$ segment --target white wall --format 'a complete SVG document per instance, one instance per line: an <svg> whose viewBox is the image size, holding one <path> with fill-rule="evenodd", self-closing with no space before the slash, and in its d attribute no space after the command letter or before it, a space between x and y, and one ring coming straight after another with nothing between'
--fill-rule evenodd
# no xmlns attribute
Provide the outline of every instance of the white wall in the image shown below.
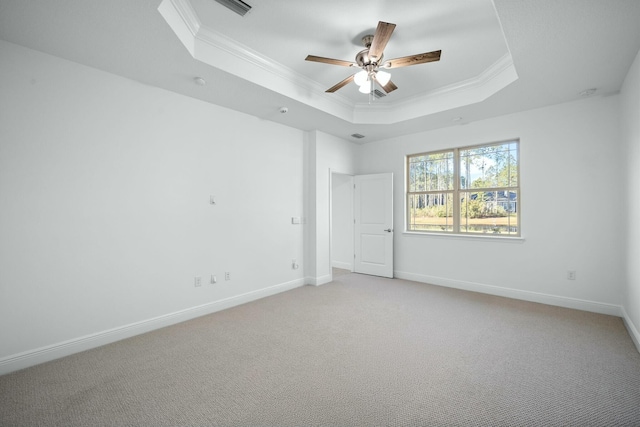
<svg viewBox="0 0 640 427"><path fill-rule="evenodd" d="M305 146L309 181L307 186L308 200L308 233L305 245L305 263L307 267L305 271L305 279L307 284L320 285L331 281L330 235L330 189L331 183L330 176L332 172L355 174L355 155L357 146L347 141L319 131L307 132Z"/></svg>
<svg viewBox="0 0 640 427"><path fill-rule="evenodd" d="M618 96L604 98L595 98L397 138L383 142L364 145L359 153L359 173L394 172L395 230L404 230L404 156L411 153L518 138L521 142L521 171L522 241L489 240L395 233L395 276L437 284L619 315L622 299L624 276L623 218L626 195L619 184L624 181L618 115L619 111ZM577 270L577 281L566 280L567 270Z"/></svg>
<svg viewBox="0 0 640 427"><path fill-rule="evenodd" d="M625 152L628 190L623 200L627 203L626 234L627 238L626 245L627 275L624 303L627 325L630 330L640 351L640 225L638 221L640 216L640 83L640 51L629 71L621 90L622 116L621 124L623 140L625 144Z"/></svg>
<svg viewBox="0 0 640 427"><path fill-rule="evenodd" d="M332 178L331 211L331 266L352 271L354 256L354 179L352 175L333 173Z"/></svg>
<svg viewBox="0 0 640 427"><path fill-rule="evenodd" d="M135 82L0 41L0 253L0 373L113 340L303 284L303 269L291 270L291 259L303 259L303 225L291 225L292 216L303 216L303 132ZM207 284L210 273L219 276L217 285ZM196 289L193 277L202 276L205 283ZM224 282L224 271L231 271L231 281ZM209 205L209 195L216 196L217 205Z"/></svg>

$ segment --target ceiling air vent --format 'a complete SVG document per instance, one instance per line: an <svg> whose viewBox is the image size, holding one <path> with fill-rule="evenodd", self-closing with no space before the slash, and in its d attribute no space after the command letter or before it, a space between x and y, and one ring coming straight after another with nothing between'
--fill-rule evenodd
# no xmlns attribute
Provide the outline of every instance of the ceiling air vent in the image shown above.
<svg viewBox="0 0 640 427"><path fill-rule="evenodd" d="M377 89L376 88L373 92L374 97L377 99L379 99L386 96L387 95L383 92Z"/></svg>
<svg viewBox="0 0 640 427"><path fill-rule="evenodd" d="M361 139L365 137L366 136L356 133L355 133L350 136L354 138Z"/></svg>
<svg viewBox="0 0 640 427"><path fill-rule="evenodd" d="M215 1L242 16L244 16L252 7L246 3L241 0L215 0Z"/></svg>

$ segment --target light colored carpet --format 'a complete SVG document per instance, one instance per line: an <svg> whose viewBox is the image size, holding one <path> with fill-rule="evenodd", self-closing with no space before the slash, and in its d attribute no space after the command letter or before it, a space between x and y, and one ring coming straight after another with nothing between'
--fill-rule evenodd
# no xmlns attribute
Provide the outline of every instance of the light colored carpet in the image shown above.
<svg viewBox="0 0 640 427"><path fill-rule="evenodd" d="M119 426L204 425L299 426L316 425L359 426L640 426L640 357L619 318L409 282L348 273L321 287L304 287L167 328L0 377L0 426Z"/></svg>
<svg viewBox="0 0 640 427"><path fill-rule="evenodd" d="M332 268L332 274L334 279L340 276L342 276L350 273L350 270L333 267Z"/></svg>

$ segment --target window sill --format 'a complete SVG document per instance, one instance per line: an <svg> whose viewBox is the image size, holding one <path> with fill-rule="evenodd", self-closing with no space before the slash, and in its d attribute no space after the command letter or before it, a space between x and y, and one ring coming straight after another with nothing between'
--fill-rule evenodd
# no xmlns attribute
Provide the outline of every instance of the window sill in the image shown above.
<svg viewBox="0 0 640 427"><path fill-rule="evenodd" d="M455 234L424 232L403 231L402 234L409 236L423 236L428 237L443 238L448 239L450 238L457 239L483 241L504 242L507 243L524 243L525 239L521 236L513 237L502 236L486 235L475 235Z"/></svg>

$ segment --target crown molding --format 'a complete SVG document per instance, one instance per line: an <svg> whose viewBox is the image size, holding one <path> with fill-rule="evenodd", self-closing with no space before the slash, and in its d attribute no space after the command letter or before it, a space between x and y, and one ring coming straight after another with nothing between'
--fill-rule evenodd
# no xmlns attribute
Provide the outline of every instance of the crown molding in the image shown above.
<svg viewBox="0 0 640 427"><path fill-rule="evenodd" d="M176 0L163 0L159 6L158 10L167 22L179 39L188 50L193 57L195 53L195 37L198 33L202 25L194 9L188 1Z"/></svg>

